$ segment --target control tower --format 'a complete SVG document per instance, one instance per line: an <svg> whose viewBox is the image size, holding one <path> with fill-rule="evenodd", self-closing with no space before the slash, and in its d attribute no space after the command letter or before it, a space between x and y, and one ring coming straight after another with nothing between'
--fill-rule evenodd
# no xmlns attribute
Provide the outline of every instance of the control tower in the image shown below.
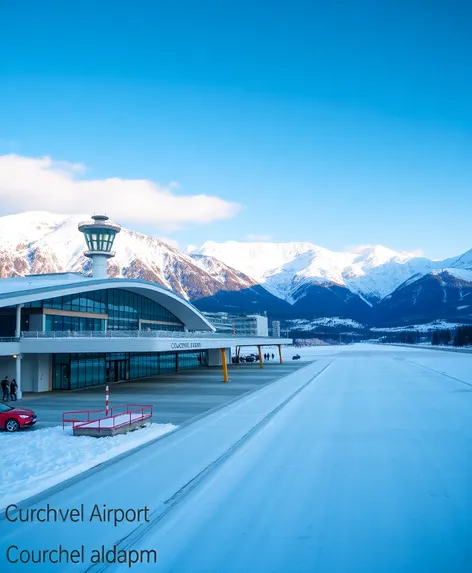
<svg viewBox="0 0 472 573"><path fill-rule="evenodd" d="M107 278L107 262L108 258L114 257L115 253L112 249L116 234L120 232L121 227L115 223L111 222L107 216L101 215L93 215L91 221L79 223L78 230L84 234L88 250L84 252L84 255L92 259L92 274L93 278Z"/></svg>

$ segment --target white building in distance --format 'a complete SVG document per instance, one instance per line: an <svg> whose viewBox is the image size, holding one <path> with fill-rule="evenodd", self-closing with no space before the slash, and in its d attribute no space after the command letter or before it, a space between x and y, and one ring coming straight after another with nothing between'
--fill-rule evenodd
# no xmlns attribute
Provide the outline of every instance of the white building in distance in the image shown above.
<svg viewBox="0 0 472 573"><path fill-rule="evenodd" d="M216 332L231 332L236 335L241 336L259 336L268 337L268 317L256 314L231 314L224 312L202 312L206 319L216 328Z"/></svg>
<svg viewBox="0 0 472 573"><path fill-rule="evenodd" d="M281 334L281 326L280 321L273 321L272 324L272 337L279 338L280 338Z"/></svg>

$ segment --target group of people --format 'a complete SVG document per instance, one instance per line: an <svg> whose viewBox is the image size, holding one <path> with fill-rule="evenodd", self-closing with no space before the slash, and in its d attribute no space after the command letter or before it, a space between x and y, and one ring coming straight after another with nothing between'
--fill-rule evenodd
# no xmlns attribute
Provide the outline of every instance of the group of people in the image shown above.
<svg viewBox="0 0 472 573"><path fill-rule="evenodd" d="M231 356L232 361L233 365L235 363L252 362L256 361L257 363L259 360L259 356L256 354L252 354L248 356L241 356L238 354ZM275 359L275 355L272 353L273 354L268 353L264 353L263 358L266 361Z"/></svg>
<svg viewBox="0 0 472 573"><path fill-rule="evenodd" d="M18 386L15 379L9 380L8 376L4 376L6 377L1 381L1 386L3 394L3 401L8 401L10 398L13 402L17 400L17 392Z"/></svg>

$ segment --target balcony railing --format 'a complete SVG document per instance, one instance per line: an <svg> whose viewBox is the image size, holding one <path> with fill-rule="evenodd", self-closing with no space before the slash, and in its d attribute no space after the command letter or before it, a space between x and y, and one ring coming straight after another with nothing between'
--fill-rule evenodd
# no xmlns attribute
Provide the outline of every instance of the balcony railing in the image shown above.
<svg viewBox="0 0 472 573"><path fill-rule="evenodd" d="M173 331L163 331L153 330L149 331L139 330L108 330L106 331L23 331L20 336L25 339L57 339L80 338L98 338L102 339L115 338L211 338L268 338L270 337L259 335L241 335L229 333L228 334L196 331L195 332Z"/></svg>

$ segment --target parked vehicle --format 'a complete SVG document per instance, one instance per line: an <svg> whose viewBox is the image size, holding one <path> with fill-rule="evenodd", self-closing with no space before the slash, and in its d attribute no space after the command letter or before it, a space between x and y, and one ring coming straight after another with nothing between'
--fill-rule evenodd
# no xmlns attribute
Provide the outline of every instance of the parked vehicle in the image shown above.
<svg viewBox="0 0 472 573"><path fill-rule="evenodd" d="M256 359L255 358L253 355L249 355L245 357L245 361L248 362L255 362Z"/></svg>
<svg viewBox="0 0 472 573"><path fill-rule="evenodd" d="M9 432L14 432L21 428L25 428L33 426L37 421L37 415L31 410L23 408L10 406L0 400L0 429L3 429Z"/></svg>
<svg viewBox="0 0 472 573"><path fill-rule="evenodd" d="M298 354L297 354L293 356L292 359L293 360L298 360L302 357Z"/></svg>

